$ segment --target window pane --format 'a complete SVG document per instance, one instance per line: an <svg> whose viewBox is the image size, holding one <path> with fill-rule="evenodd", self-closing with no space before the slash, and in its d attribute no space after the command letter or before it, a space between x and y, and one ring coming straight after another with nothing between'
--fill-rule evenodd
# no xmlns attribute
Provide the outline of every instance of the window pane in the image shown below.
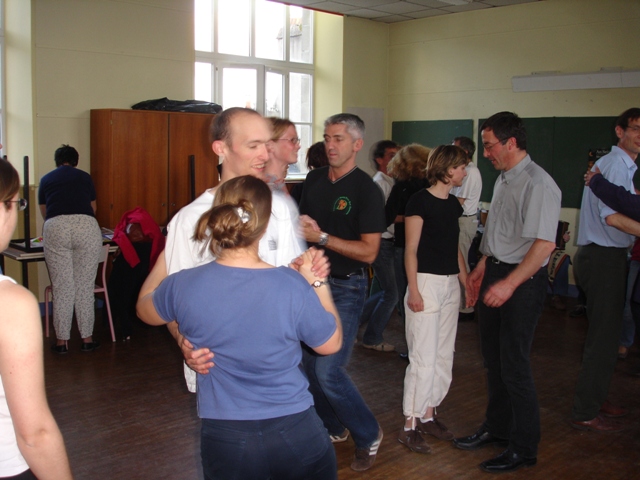
<svg viewBox="0 0 640 480"><path fill-rule="evenodd" d="M194 6L195 28L195 50L200 51L213 52L213 17L212 13L213 5L213 0L195 0Z"/></svg>
<svg viewBox="0 0 640 480"><path fill-rule="evenodd" d="M265 82L265 116L272 116L282 118L284 117L283 101L284 87L284 75L276 72L267 72Z"/></svg>
<svg viewBox="0 0 640 480"><path fill-rule="evenodd" d="M311 145L311 132L312 130L310 125L304 125L296 124L296 128L300 141L301 148L298 152L298 163L289 166L287 176L295 176L299 174L306 174L308 171L306 164L306 154L308 149Z"/></svg>
<svg viewBox="0 0 640 480"><path fill-rule="evenodd" d="M222 81L222 88L223 92L222 105L225 110L231 107L243 107L256 109L257 99L257 70L253 69L229 68L223 68Z"/></svg>
<svg viewBox="0 0 640 480"><path fill-rule="evenodd" d="M310 64L313 63L313 12L299 7L294 7L289 7L290 21L290 61L299 62Z"/></svg>
<svg viewBox="0 0 640 480"><path fill-rule="evenodd" d="M223 53L245 56L249 56L250 52L251 7L249 0L218 0L218 52Z"/></svg>
<svg viewBox="0 0 640 480"><path fill-rule="evenodd" d="M311 122L311 110L312 94L311 90L312 80L312 76L308 74L295 73L291 72L289 79L289 119L294 122Z"/></svg>
<svg viewBox="0 0 640 480"><path fill-rule="evenodd" d="M285 6L281 4L270 2L263 0L256 1L255 28L256 42L255 40L256 57L269 59L284 60L284 48Z"/></svg>
<svg viewBox="0 0 640 480"><path fill-rule="evenodd" d="M213 64L201 62L196 62L195 67L195 76L194 99L204 101L212 102L213 95L212 94L213 89L212 78Z"/></svg>

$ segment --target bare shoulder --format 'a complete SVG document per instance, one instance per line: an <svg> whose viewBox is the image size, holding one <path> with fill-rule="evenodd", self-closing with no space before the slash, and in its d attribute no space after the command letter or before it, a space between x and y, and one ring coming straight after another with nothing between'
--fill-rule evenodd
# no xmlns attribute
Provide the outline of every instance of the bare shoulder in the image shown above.
<svg viewBox="0 0 640 480"><path fill-rule="evenodd" d="M2 309L0 309L0 332L10 331L14 337L17 332L22 332L27 329L31 329L35 327L41 328L40 323L40 313L37 301L33 294L28 290L21 286L8 281L2 281L0 284L0 305L2 305Z"/></svg>

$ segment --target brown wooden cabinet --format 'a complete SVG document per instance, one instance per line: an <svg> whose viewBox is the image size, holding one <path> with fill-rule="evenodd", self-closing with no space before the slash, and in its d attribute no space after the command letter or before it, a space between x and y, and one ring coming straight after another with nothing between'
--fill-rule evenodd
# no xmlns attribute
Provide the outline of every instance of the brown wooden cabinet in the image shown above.
<svg viewBox="0 0 640 480"><path fill-rule="evenodd" d="M102 227L114 228L125 212L139 206L147 210L159 225L166 225L172 216L182 207L191 201L189 155L195 155L195 196L218 183L217 163L218 158L211 149L208 132L210 124L215 115L173 112L109 109L91 110L91 174L97 191L97 220Z"/></svg>

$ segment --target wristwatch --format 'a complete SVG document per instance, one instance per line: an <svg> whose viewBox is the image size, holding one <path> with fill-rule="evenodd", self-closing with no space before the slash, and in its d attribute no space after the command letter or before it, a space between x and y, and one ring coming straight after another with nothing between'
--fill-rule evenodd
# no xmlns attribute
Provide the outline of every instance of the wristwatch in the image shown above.
<svg viewBox="0 0 640 480"><path fill-rule="evenodd" d="M320 246L324 246L327 245L329 238L329 234L324 232L320 232L319 236L319 240L317 244Z"/></svg>
<svg viewBox="0 0 640 480"><path fill-rule="evenodd" d="M324 285L328 285L329 283L327 279L323 279L325 280L317 280L310 284L315 288L319 288Z"/></svg>

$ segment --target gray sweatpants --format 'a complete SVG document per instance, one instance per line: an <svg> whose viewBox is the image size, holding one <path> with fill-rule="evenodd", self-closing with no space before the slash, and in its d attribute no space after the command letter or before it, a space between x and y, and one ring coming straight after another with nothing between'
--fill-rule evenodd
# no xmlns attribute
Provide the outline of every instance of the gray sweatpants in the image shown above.
<svg viewBox="0 0 640 480"><path fill-rule="evenodd" d="M81 338L92 337L95 318L94 297L95 279L102 247L101 231L95 218L87 215L62 215L46 220L43 230L45 258L52 284L53 298L53 322L58 340L68 340L70 336L74 307Z"/></svg>

